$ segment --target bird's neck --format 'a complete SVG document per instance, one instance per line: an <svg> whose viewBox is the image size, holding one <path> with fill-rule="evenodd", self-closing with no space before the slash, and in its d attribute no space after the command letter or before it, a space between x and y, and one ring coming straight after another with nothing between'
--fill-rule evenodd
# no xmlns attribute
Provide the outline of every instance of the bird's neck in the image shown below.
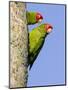
<svg viewBox="0 0 68 90"><path fill-rule="evenodd" d="M38 31L39 31L42 36L42 37L46 37L48 34L43 30L39 29Z"/></svg>

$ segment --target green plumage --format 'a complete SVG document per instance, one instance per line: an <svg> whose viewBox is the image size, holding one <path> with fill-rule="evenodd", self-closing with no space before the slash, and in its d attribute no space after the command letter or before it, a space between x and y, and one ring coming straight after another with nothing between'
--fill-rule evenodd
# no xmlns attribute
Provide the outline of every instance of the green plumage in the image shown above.
<svg viewBox="0 0 68 90"><path fill-rule="evenodd" d="M39 53L44 43L45 38L47 35L45 28L45 25L43 24L39 26L38 27L33 29L29 34L29 61L28 62L30 66L30 70L31 68Z"/></svg>
<svg viewBox="0 0 68 90"><path fill-rule="evenodd" d="M36 22L36 12L28 12L26 13L27 19L27 24L30 25L31 24L35 24Z"/></svg>

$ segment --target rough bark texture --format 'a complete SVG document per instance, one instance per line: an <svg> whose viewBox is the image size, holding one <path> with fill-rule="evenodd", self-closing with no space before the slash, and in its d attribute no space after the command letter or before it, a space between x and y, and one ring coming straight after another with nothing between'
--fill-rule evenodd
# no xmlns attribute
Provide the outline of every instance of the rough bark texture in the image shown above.
<svg viewBox="0 0 68 90"><path fill-rule="evenodd" d="M9 87L12 88L23 87L27 87L27 83L28 75L27 66L28 52L28 38L27 40L28 36L27 26L26 17L26 10L25 3L19 2L10 2L10 7L9 5L10 9L10 44L9 42L10 46L10 64L9 68L10 66L10 70L9 74L10 72L9 85L10 83Z"/></svg>

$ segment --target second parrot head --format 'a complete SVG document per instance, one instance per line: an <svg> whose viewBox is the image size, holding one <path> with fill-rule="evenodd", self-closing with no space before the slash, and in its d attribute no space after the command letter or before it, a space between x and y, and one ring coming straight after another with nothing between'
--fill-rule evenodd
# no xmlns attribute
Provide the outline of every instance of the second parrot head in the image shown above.
<svg viewBox="0 0 68 90"><path fill-rule="evenodd" d="M53 28L51 24L45 23L46 24L41 24L38 29L39 31L43 33L48 34L52 31Z"/></svg>
<svg viewBox="0 0 68 90"><path fill-rule="evenodd" d="M44 23L44 26L46 33L50 33L51 32L53 28L51 24L46 23L45 25Z"/></svg>
<svg viewBox="0 0 68 90"><path fill-rule="evenodd" d="M36 16L36 22L41 22L43 18L43 16L39 13L37 11Z"/></svg>

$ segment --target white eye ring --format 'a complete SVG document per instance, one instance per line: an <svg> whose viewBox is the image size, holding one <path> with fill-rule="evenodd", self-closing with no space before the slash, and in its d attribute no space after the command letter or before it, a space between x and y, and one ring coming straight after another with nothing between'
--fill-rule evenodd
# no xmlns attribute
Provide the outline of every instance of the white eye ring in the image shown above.
<svg viewBox="0 0 68 90"><path fill-rule="evenodd" d="M48 33L52 32L52 28L50 28L47 30L47 34Z"/></svg>

